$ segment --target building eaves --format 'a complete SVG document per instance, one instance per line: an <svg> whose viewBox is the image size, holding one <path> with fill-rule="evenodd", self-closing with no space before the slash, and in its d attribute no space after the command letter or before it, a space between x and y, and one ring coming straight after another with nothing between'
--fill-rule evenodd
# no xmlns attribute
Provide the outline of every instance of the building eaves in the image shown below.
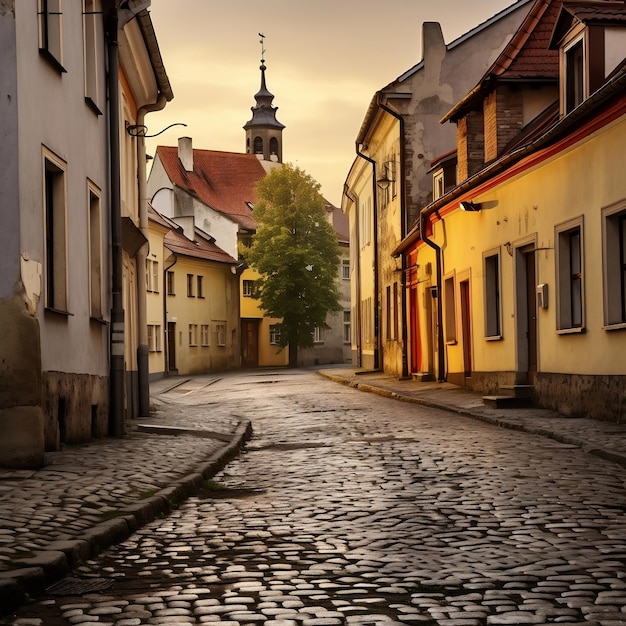
<svg viewBox="0 0 626 626"><path fill-rule="evenodd" d="M170 82L164 65L153 24L148 10L146 8L137 14L137 19L150 59L160 92L164 95L167 101L171 101L174 96Z"/></svg>

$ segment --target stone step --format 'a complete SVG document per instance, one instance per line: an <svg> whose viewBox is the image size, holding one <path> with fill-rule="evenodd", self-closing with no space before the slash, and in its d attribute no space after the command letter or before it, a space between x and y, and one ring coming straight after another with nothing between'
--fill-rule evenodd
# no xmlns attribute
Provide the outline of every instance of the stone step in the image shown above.
<svg viewBox="0 0 626 626"><path fill-rule="evenodd" d="M501 385L500 390L504 393L501 395L507 395L512 396L518 398L527 398L532 397L534 389L534 385L520 384L515 384L513 385Z"/></svg>
<svg viewBox="0 0 626 626"><path fill-rule="evenodd" d="M524 397L518 397L511 395L492 395L488 396L483 396L482 400L485 405L495 408L523 408L532 406L532 398L528 396Z"/></svg>

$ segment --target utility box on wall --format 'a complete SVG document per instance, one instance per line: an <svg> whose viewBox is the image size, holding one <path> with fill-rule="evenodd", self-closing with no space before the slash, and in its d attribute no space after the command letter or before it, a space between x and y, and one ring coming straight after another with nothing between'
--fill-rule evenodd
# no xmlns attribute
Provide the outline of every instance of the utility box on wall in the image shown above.
<svg viewBox="0 0 626 626"><path fill-rule="evenodd" d="M548 307L548 285L544 283L545 284L538 284L536 289L537 301L537 307L547 309Z"/></svg>

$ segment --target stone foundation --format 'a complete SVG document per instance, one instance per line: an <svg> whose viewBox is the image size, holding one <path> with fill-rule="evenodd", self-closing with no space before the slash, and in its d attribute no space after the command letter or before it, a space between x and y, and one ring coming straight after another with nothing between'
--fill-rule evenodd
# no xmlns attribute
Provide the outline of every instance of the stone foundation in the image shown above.
<svg viewBox="0 0 626 626"><path fill-rule="evenodd" d="M73 444L85 442L92 438L107 436L109 431L109 386L108 377L60 372L44 372L43 377L44 398L43 403L45 446L46 451L60 450L61 444Z"/></svg>

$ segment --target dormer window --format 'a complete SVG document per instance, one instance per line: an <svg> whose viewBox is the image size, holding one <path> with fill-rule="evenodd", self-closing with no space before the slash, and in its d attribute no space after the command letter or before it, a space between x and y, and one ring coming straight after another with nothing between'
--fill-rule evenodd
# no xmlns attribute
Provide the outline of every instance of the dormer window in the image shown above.
<svg viewBox="0 0 626 626"><path fill-rule="evenodd" d="M569 113L575 108L582 103L585 98L585 67L584 44L583 37L580 37L570 45L564 49L564 77L565 81L564 88L564 94L565 114Z"/></svg>

